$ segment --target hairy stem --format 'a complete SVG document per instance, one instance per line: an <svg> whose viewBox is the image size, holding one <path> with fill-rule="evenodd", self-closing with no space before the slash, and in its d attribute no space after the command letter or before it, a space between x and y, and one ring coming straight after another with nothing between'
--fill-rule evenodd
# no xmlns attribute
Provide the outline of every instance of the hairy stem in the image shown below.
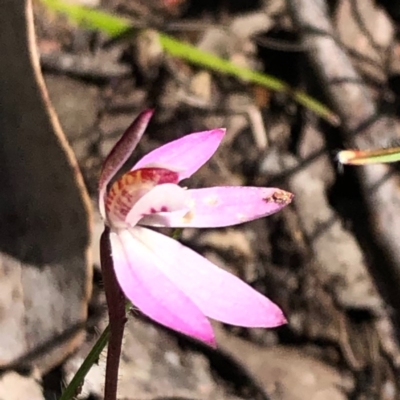
<svg viewBox="0 0 400 400"><path fill-rule="evenodd" d="M106 297L108 308L110 332L106 368L104 400L116 400L117 396L118 374L122 343L124 329L126 321L125 298L116 278L113 266L113 262L111 254L111 247L109 238L110 230L106 226L100 240L100 246L101 266Z"/></svg>

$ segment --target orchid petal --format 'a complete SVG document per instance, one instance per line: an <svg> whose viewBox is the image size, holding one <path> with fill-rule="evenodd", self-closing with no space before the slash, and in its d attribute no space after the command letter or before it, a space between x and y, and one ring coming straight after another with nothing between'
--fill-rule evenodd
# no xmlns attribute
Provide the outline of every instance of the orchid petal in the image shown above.
<svg viewBox="0 0 400 400"><path fill-rule="evenodd" d="M160 166L178 172L181 180L189 177L208 161L215 152L220 144L225 133L225 129L214 129L214 130L199 132L187 135L181 138L166 144L156 149L143 157L132 169L133 170L149 166Z"/></svg>
<svg viewBox="0 0 400 400"><path fill-rule="evenodd" d="M115 145L104 162L99 181L99 206L100 212L103 218L106 218L105 213L104 196L107 190L107 186L110 181L127 160L137 145L146 129L153 114L153 110L147 110L139 114L139 115L128 128L123 135Z"/></svg>
<svg viewBox="0 0 400 400"><path fill-rule="evenodd" d="M190 211L184 215L173 213L168 213L156 214L147 216L141 220L141 225L165 227L195 227L199 228L210 227L222 227L235 225L270 215L277 212L290 203L293 197L291 193L275 188L249 187L213 187L207 188L186 190L191 199Z"/></svg>
<svg viewBox="0 0 400 400"><path fill-rule="evenodd" d="M110 238L115 272L119 283L126 296L146 315L162 325L196 338L214 346L215 342L211 324L189 297L184 293L159 269L158 260L149 248L140 241L135 239L128 230L122 230L118 233L110 232Z"/></svg>
<svg viewBox="0 0 400 400"><path fill-rule="evenodd" d="M287 321L279 307L235 276L218 267L189 248L170 238L159 233L137 226L131 233L147 250L156 264L157 268L172 282L195 303L206 316L229 324L248 327L275 327L283 324Z"/></svg>
<svg viewBox="0 0 400 400"><path fill-rule="evenodd" d="M134 226L145 216L157 213L168 214L173 213L176 211L182 211L178 214L182 218L189 210L188 206L190 202L190 198L187 191L175 184L169 183L156 186L141 197L134 205L127 215L125 221L130 227Z"/></svg>

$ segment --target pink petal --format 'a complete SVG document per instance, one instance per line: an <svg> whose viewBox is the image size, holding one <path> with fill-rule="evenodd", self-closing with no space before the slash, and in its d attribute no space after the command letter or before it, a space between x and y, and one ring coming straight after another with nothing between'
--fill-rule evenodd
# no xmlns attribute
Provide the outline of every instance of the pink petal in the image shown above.
<svg viewBox="0 0 400 400"><path fill-rule="evenodd" d="M169 183L165 184L162 184L155 187L141 197L134 205L127 215L125 223L132 227L134 226L145 216L157 213L172 215L177 211L181 211L177 214L182 218L189 210L188 206L190 201L188 191L175 184Z"/></svg>
<svg viewBox="0 0 400 400"><path fill-rule="evenodd" d="M118 233L111 232L110 237L114 267L119 284L127 297L147 316L161 324L175 330L196 338L214 346L215 342L212 328L210 323L204 315L188 296L184 293L158 268L159 260L148 247L139 240L135 239L128 230L122 230Z"/></svg>
<svg viewBox="0 0 400 400"><path fill-rule="evenodd" d="M219 145L225 133L225 129L215 129L215 130L193 133L171 142L158 148L146 155L132 168L133 170L148 166L159 166L170 169L179 173L181 180L189 177L200 168L203 164L207 162L215 152Z"/></svg>
<svg viewBox="0 0 400 400"><path fill-rule="evenodd" d="M204 314L211 318L234 325L250 327L275 327L283 324L287 321L279 307L235 276L219 268L189 248L168 237L144 228L137 227L131 232L142 244L153 257L158 269L197 305Z"/></svg>
<svg viewBox="0 0 400 400"><path fill-rule="evenodd" d="M102 217L105 218L104 194L106 193L107 185L113 177L127 160L137 145L146 129L149 122L153 114L153 110L147 110L139 114L139 115L128 128L123 135L115 145L104 162L99 181L99 206Z"/></svg>
<svg viewBox="0 0 400 400"><path fill-rule="evenodd" d="M221 227L234 225L264 217L277 212L290 203L293 197L291 193L275 188L245 187L233 187L216 187L187 190L187 194L191 197L191 202L190 211L183 216L175 213L167 214L169 213L156 214L147 216L141 220L141 225L168 227L195 227L199 228L210 227Z"/></svg>

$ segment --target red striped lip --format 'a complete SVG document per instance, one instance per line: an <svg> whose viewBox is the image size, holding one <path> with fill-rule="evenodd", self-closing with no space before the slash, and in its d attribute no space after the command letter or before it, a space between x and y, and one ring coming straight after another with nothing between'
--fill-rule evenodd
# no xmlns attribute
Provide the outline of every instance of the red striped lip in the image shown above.
<svg viewBox="0 0 400 400"><path fill-rule="evenodd" d="M176 184L179 180L179 173L163 168L142 168L137 170L131 171L125 174L112 185L106 196L105 205L108 219L112 222L118 221L123 222L131 209L138 200L158 184L172 183Z"/></svg>

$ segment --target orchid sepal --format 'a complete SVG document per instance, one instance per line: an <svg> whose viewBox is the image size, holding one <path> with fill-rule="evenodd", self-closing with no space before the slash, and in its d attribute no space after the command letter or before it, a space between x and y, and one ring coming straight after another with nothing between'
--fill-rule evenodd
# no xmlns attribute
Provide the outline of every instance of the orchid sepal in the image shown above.
<svg viewBox="0 0 400 400"><path fill-rule="evenodd" d="M105 160L100 174L99 185L99 208L103 219L106 219L104 203L104 196L105 196L108 184L128 159L136 147L145 131L154 112L154 110L151 109L141 112L124 133L114 146Z"/></svg>

